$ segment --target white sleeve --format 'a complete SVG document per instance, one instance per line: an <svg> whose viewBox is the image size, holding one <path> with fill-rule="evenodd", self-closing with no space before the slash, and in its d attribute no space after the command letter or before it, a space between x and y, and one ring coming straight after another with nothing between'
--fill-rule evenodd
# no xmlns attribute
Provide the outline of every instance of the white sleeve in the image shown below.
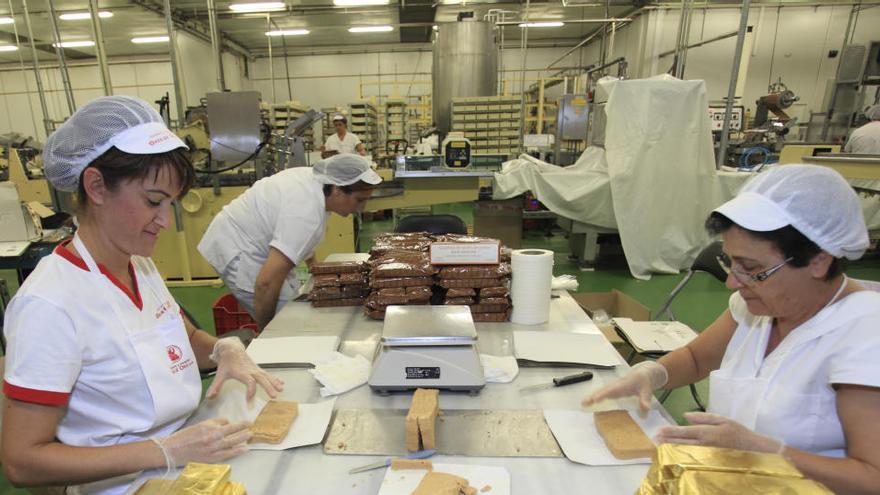
<svg viewBox="0 0 880 495"><path fill-rule="evenodd" d="M729 301L729 309L733 318L738 324L742 324L745 320L751 316L746 305L745 301L739 293L738 291L731 294Z"/></svg>
<svg viewBox="0 0 880 495"><path fill-rule="evenodd" d="M82 348L73 322L66 311L47 300L34 295L20 295L13 298L6 313L4 331L7 338L7 349L4 382L4 394L13 399L49 405L65 405L82 368Z"/></svg>
<svg viewBox="0 0 880 495"><path fill-rule="evenodd" d="M872 315L855 320L847 328L845 337L838 340L831 351L828 384L846 384L880 388L880 335L877 331L878 327L877 312Z"/></svg>
<svg viewBox="0 0 880 495"><path fill-rule="evenodd" d="M309 257L315 235L322 235L324 232L319 232L321 221L318 215L323 215L323 212L316 212L309 208L305 208L301 210L283 213L279 218L269 246L277 249L293 263L297 265Z"/></svg>

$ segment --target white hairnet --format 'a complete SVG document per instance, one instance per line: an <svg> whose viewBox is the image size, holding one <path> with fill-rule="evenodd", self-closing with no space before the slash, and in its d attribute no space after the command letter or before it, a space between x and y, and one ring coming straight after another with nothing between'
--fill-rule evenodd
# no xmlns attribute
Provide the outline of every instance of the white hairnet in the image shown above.
<svg viewBox="0 0 880 495"><path fill-rule="evenodd" d="M837 172L826 167L798 164L777 166L757 175L746 184L736 197L715 210L745 229L756 231L771 231L791 225L823 250L835 257L843 257L854 260L860 258L869 246L869 238L862 210L857 197L849 183Z"/></svg>
<svg viewBox="0 0 880 495"><path fill-rule="evenodd" d="M43 152L44 171L47 178L58 190L75 191L82 172L89 164L113 146L131 154L148 154L161 153L187 146L166 128L162 117L144 100L125 96L109 96L93 100L76 111L67 121L48 137Z"/></svg>
<svg viewBox="0 0 880 495"><path fill-rule="evenodd" d="M382 181L381 177L372 169L368 160L360 155L347 153L332 156L315 164L313 168L313 172L316 179L323 184L330 184L340 186L345 186L353 184L359 181L363 181L369 184L377 185Z"/></svg>
<svg viewBox="0 0 880 495"><path fill-rule="evenodd" d="M867 119L874 120L880 120L880 104L874 105L870 107L865 111L865 115Z"/></svg>

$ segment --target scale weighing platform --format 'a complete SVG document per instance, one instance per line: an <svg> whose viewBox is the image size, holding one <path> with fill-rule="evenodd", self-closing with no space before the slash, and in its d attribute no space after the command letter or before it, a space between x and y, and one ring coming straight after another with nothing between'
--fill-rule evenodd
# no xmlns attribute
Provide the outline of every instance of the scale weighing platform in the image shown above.
<svg viewBox="0 0 880 495"><path fill-rule="evenodd" d="M382 337L375 356L369 383L372 389L382 394L419 388L429 388L478 393L485 385L484 373L475 344L477 339L476 330L468 306L389 306L386 310Z"/></svg>

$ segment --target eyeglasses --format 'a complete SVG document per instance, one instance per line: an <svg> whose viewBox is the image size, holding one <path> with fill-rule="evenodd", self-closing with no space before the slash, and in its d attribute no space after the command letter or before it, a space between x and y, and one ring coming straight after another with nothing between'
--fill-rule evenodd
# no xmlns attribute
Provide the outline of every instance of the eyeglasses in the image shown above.
<svg viewBox="0 0 880 495"><path fill-rule="evenodd" d="M793 260L793 257L789 257L778 264L768 269L754 274L733 269L733 261L725 254L716 257L720 266L727 274L731 274L741 283L745 285L750 285L766 281L771 276L778 271L788 263Z"/></svg>

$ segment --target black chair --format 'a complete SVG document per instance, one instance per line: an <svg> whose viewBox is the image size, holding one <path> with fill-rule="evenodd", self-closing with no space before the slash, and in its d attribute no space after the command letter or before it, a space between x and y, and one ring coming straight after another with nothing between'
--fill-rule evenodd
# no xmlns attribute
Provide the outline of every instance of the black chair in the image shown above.
<svg viewBox="0 0 880 495"><path fill-rule="evenodd" d="M6 346L6 342L3 324L4 326L5 314L6 308L10 300L10 296L6 282L4 279L0 279L0 348L5 356Z"/></svg>
<svg viewBox="0 0 880 495"><path fill-rule="evenodd" d="M675 317L671 309L671 305L673 301L693 277L696 272L702 272L710 274L722 283L726 282L727 274L720 265L717 258L722 255L722 243L717 241L712 243L701 251L693 263L685 276L671 292L664 303L659 310L655 313L654 320L658 320L665 316L670 320L675 320Z"/></svg>
<svg viewBox="0 0 880 495"><path fill-rule="evenodd" d="M467 234L467 226L460 218L454 215L444 214L438 215L412 215L402 218L396 227L395 232L403 233L408 232L427 232L433 234Z"/></svg>

